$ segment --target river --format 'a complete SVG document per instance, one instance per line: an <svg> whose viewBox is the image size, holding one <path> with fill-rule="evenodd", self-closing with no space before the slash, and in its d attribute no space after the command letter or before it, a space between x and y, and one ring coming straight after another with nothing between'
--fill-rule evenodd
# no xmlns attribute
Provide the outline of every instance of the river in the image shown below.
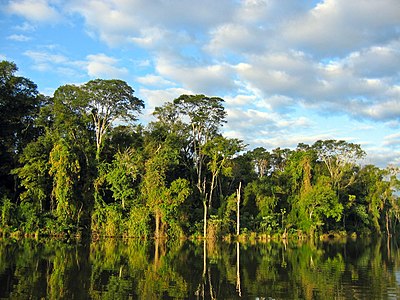
<svg viewBox="0 0 400 300"><path fill-rule="evenodd" d="M18 239L0 239L0 299L7 299L400 299L400 250L395 239L364 239L318 242L303 241L256 243L221 243L181 241L153 241L108 239L89 242L64 241L49 239Z"/></svg>

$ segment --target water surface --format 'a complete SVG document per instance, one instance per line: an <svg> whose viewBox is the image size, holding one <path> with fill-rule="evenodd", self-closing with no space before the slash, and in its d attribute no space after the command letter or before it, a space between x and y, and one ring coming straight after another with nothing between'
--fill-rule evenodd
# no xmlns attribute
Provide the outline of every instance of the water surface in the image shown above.
<svg viewBox="0 0 400 300"><path fill-rule="evenodd" d="M312 242L268 243L254 245L234 243L210 243L182 241L162 243L149 241L108 239L94 242L68 242L56 240L2 239L0 243L0 299L7 299L400 299L400 252L396 240L373 239L362 239L337 242L321 242L316 244Z"/></svg>

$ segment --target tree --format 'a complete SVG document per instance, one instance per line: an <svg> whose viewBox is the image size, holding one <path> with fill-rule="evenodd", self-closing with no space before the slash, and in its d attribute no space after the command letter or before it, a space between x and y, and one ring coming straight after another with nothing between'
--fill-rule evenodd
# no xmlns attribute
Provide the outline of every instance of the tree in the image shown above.
<svg viewBox="0 0 400 300"><path fill-rule="evenodd" d="M205 198L203 201L204 211L204 219L203 234L205 239L207 232L207 212L209 208L211 208L214 190L216 186L217 179L220 174L227 174L231 173L231 168L229 165L230 159L232 159L235 154L243 150L245 146L240 140L236 139L228 139L221 136L217 136L211 139L202 147L201 152L206 155L209 160L207 165L211 174L211 179L210 186L208 190L208 199Z"/></svg>
<svg viewBox="0 0 400 300"><path fill-rule="evenodd" d="M87 112L87 105L84 93L80 87L72 85L65 85L58 88L54 93L53 102L42 109L49 114L49 116L52 121L45 130L45 135L49 136L53 142L53 150L62 153L69 153L61 157L72 158L71 162L64 161L52 165L52 170L53 182L58 174L63 174L63 170L57 170L58 167L64 168L65 164L73 163L80 166L74 172L72 186L75 194L80 196L78 199L72 199L77 201L75 207L73 202L68 202L77 212L85 214L85 217L89 218L92 211L93 203L93 182L97 172L97 166L95 161L94 140L94 131L92 121ZM78 215L73 214L64 216L76 218L76 220L70 220L72 223L77 224ZM85 219L88 223L90 219ZM60 198L59 201L64 202ZM57 201L57 198L52 198Z"/></svg>
<svg viewBox="0 0 400 300"><path fill-rule="evenodd" d="M100 161L100 156L104 141L104 138L113 122L119 119L126 121L135 121L137 113L139 113L144 107L144 102L133 95L134 91L127 83L121 80L107 80L98 79L87 82L82 88L86 94L87 108L86 108L92 117L96 136L96 159Z"/></svg>
<svg viewBox="0 0 400 300"><path fill-rule="evenodd" d="M271 162L272 158L270 153L265 149L262 147L258 147L253 150L248 152L248 155L251 157L257 171L258 177L262 177L267 174L267 173L271 167Z"/></svg>
<svg viewBox="0 0 400 300"><path fill-rule="evenodd" d="M324 163L329 173L334 190L338 191L348 186L354 182L355 178L354 174L350 174L348 180L344 181L345 176L350 172L351 173L356 162L365 156L365 152L361 149L360 145L351 143L341 140L338 141L334 140L327 140L323 141L319 140L311 147L317 151L318 159Z"/></svg>
<svg viewBox="0 0 400 300"><path fill-rule="evenodd" d="M396 221L397 223L400 219L400 203L398 193L400 189L400 180L398 177L400 173L400 167L388 166L385 170L386 179L388 183L387 188L385 191L384 196L387 200L384 210L385 210L385 225L386 231L388 236L390 236L394 230Z"/></svg>
<svg viewBox="0 0 400 300"><path fill-rule="evenodd" d="M75 153L70 148L64 139L60 139L54 146L50 153L50 173L53 177L53 185L52 196L56 201L56 215L59 221L59 224L63 226L79 225L79 219L82 211L83 203L79 203L79 199L76 186L77 186L80 169L79 161Z"/></svg>
<svg viewBox="0 0 400 300"><path fill-rule="evenodd" d="M281 172L284 170L287 160L287 159L291 153L291 150L287 149L282 149L279 147L277 148L272 150L271 157L271 166L272 172Z"/></svg>
<svg viewBox="0 0 400 300"><path fill-rule="evenodd" d="M301 203L304 208L311 223L311 229L316 229L324 224L325 218L332 218L338 221L341 219L343 208L342 204L338 200L335 192L332 188L327 177L321 176L313 187L309 191L302 195Z"/></svg>
<svg viewBox="0 0 400 300"><path fill-rule="evenodd" d="M188 125L190 129L189 141L192 152L192 158L197 179L196 180L196 186L203 202L203 206L205 210L204 215L204 238L206 235L207 197L205 167L205 154L202 149L205 144L214 136L217 134L220 128L225 121L226 113L222 104L224 100L217 97L207 97L203 95L182 95L173 101L176 106L180 115L184 118L188 119ZM210 192L211 196L212 198L212 192Z"/></svg>
<svg viewBox="0 0 400 300"><path fill-rule="evenodd" d="M20 184L23 189L20 195L20 204L19 209L21 218L20 222L24 230L32 232L37 230L40 222L47 211L48 212L51 208L51 201L52 197L50 197L52 191L53 185L52 179L49 173L50 171L50 165L49 160L50 156L50 152L53 146L53 142L49 135L42 135L37 140L30 143L25 147L19 158L21 166L12 170L12 174L18 176Z"/></svg>
<svg viewBox="0 0 400 300"><path fill-rule="evenodd" d="M158 238L165 236L166 227L170 221L173 221L176 217L176 210L179 205L182 204L190 193L189 184L187 180L179 178L173 181L169 185L166 175L171 166L177 163L177 152L166 143L162 145L152 144L152 143L148 145L147 150L150 154L145 164L145 172L142 184L142 194L145 199L146 203L153 215L155 220L155 237Z"/></svg>
<svg viewBox="0 0 400 300"><path fill-rule="evenodd" d="M17 184L14 177L10 175L10 171L14 168L18 166L18 157L25 146L37 136L36 128L34 126L34 121L37 116L42 98L37 91L37 86L29 79L15 75L18 69L15 63L6 61L0 61L0 162L0 194L7 194L16 196L16 190Z"/></svg>
<svg viewBox="0 0 400 300"><path fill-rule="evenodd" d="M192 157L197 176L196 185L202 197L205 197L206 192L205 187L205 177L204 173L205 155L202 151L202 146L206 144L211 138L217 134L221 126L225 121L226 113L222 104L224 100L217 97L207 97L203 95L183 95L174 100L174 104L177 108L177 110L182 119L188 119L187 124L191 130L189 140L192 152Z"/></svg>
<svg viewBox="0 0 400 300"><path fill-rule="evenodd" d="M122 208L125 209L126 205L133 201L136 197L136 186L140 176L143 172L142 168L143 160L142 155L132 148L128 148L123 152L118 152L115 156L115 158L109 167L105 176L108 183L113 194L113 199L116 201L121 201Z"/></svg>
<svg viewBox="0 0 400 300"><path fill-rule="evenodd" d="M400 214L400 206L398 196L395 194L399 187L399 181L397 177L399 173L398 168L389 167L384 170L372 165L367 165L362 168L359 181L362 186L362 193L358 193L358 202L364 201L363 204L367 213L367 219L364 223L371 226L375 233L380 234L385 230L389 236L394 227L390 225L399 220ZM361 203L357 203L358 207Z"/></svg>
<svg viewBox="0 0 400 300"><path fill-rule="evenodd" d="M241 211L244 212L251 216L247 226L252 229L259 229L263 231L270 231L275 228L278 223L278 218L277 213L278 205L282 205L283 203L278 194L276 194L275 190L279 190L280 188L271 176L263 176L262 178L258 178L247 185L244 190L244 203L245 209Z"/></svg>

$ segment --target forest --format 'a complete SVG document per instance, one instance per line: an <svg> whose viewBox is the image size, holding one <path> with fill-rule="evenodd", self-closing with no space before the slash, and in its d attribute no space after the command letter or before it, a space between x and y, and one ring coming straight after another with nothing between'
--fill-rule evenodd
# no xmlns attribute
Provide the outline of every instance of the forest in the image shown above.
<svg viewBox="0 0 400 300"><path fill-rule="evenodd" d="M144 126L138 122L145 102L136 97L133 88L121 80L95 79L81 85L66 84L58 88L51 97L40 94L35 83L29 79L16 75L18 68L14 62L0 61L0 230L2 235L26 235L114 237L167 238L220 238L239 235L273 238L317 236L323 234L362 234L394 235L399 228L400 215L399 192L399 167L389 166L383 169L373 165L361 165L366 154L360 145L340 140L320 140L311 145L300 143L295 150L278 148L269 151L261 147L249 150L246 141L224 137L222 131L226 118L223 98L200 95L182 95L154 109L152 121Z"/></svg>

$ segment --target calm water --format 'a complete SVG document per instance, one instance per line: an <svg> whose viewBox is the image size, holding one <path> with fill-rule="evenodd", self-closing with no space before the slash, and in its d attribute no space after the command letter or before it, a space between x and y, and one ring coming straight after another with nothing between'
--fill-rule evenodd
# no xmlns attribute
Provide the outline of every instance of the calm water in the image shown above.
<svg viewBox="0 0 400 300"><path fill-rule="evenodd" d="M316 245L312 243L271 243L255 245L233 244L209 244L186 242L157 244L135 240L109 240L86 243L70 243L53 240L16 240L4 239L0 241L0 299L197 299L371 299L400 299L400 251L395 240L359 240L355 241L320 243Z"/></svg>

